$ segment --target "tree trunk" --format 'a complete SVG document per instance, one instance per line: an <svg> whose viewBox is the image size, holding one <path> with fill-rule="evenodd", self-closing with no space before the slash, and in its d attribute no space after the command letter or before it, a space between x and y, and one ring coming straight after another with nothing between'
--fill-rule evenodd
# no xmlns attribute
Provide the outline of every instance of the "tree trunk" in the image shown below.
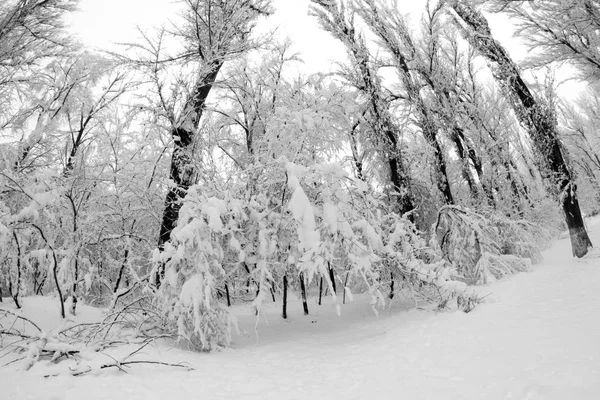
<svg viewBox="0 0 600 400"><path fill-rule="evenodd" d="M301 293L303 305L304 315L308 315L309 313L307 301L307 295L306 288L304 280L304 276L301 272L299 276L300 282Z"/></svg>
<svg viewBox="0 0 600 400"><path fill-rule="evenodd" d="M483 183L483 168L482 163L476 152L469 143L462 128L455 124L451 137L457 149L457 153L462 162L463 170L463 174L471 191L472 195L475 200L478 200L480 196L480 186L484 193L487 201L490 206L494 206L495 204L492 189ZM471 168L472 164L473 171Z"/></svg>
<svg viewBox="0 0 600 400"><path fill-rule="evenodd" d="M192 149L195 137L208 96L213 86L223 62L218 61L210 64L206 73L199 77L192 95L187 101L183 111L171 132L174 142L174 148L171 160L170 171L170 178L174 184L168 191L165 200L165 206L160 229L158 245L159 250L163 252L165 243L170 240L171 233L177 224L180 210L182 206L182 201L186 195L189 188L196 182L196 170L190 153ZM157 270L155 280L156 286L160 286L165 272L165 264L160 264Z"/></svg>
<svg viewBox="0 0 600 400"><path fill-rule="evenodd" d="M227 302L227 306L230 307L231 307L231 302L229 288L227 283L225 283L226 298Z"/></svg>
<svg viewBox="0 0 600 400"><path fill-rule="evenodd" d="M363 165L362 158L359 153L358 146L358 142L356 136L356 131L360 124L360 120L358 120L353 126L349 134L350 140L350 144L356 176L357 179L364 181ZM365 113L363 111L363 118Z"/></svg>
<svg viewBox="0 0 600 400"><path fill-rule="evenodd" d="M282 311L282 317L287 320L287 301L288 283L287 276L284 275L283 280L283 297L282 304L283 302Z"/></svg>
<svg viewBox="0 0 600 400"><path fill-rule="evenodd" d="M415 49L412 40L406 32L390 32L390 26L386 24L378 13L373 9L360 9L359 13L391 53L395 62L403 85L407 92L408 101L414 105L417 116L417 124L421 129L424 137L433 150L434 160L434 180L443 198L444 204L454 204L447 174L447 168L443 150L440 145L437 134L438 128L432 117L431 113L423 99L421 92L421 83L415 80L405 54L408 48L408 53ZM411 211L414 207L411 199L400 199L401 213ZM359 65L364 76L371 76L371 74L365 74L369 67L366 61L360 60ZM380 87L380 82L376 79L372 85L375 89ZM395 186L403 189L408 187L408 180L401 186ZM389 126L393 126L390 121L380 119ZM391 118L388 107L386 117ZM398 34L397 40L392 39L394 34ZM394 140L394 149L397 145Z"/></svg>
<svg viewBox="0 0 600 400"><path fill-rule="evenodd" d="M129 248L126 248L124 254L124 258L120 268L116 283L113 290L113 294L116 294L119 288L126 265L128 261L129 253Z"/></svg>
<svg viewBox="0 0 600 400"><path fill-rule="evenodd" d="M322 300L323 284L323 278L321 275L320 279L319 290L319 296L318 305L320 305L322 304Z"/></svg>
<svg viewBox="0 0 600 400"><path fill-rule="evenodd" d="M334 294L337 294L335 279L334 272L333 268L332 268L330 263L328 261L328 266L329 276L331 281L332 287Z"/></svg>
<svg viewBox="0 0 600 400"><path fill-rule="evenodd" d="M78 285L79 271L79 264L78 259L79 251L75 253L74 268L74 278L72 288L72 295L71 293L72 300L70 310L69 310L72 315L75 315L78 301L77 294Z"/></svg>
<svg viewBox="0 0 600 400"><path fill-rule="evenodd" d="M61 316L64 320L65 316L65 312L64 301L61 289L59 284L58 273L58 261L54 249L52 249L53 261L53 274L54 280L58 294L59 302L60 300L61 312Z"/></svg>
<svg viewBox="0 0 600 400"><path fill-rule="evenodd" d="M569 230L572 247L573 256L580 258L586 255L592 244L586 231L583 219L580 210L577 198L574 193L575 192L568 189L562 204L562 207L565 214Z"/></svg>
<svg viewBox="0 0 600 400"><path fill-rule="evenodd" d="M444 157L444 153L437 138L437 131L434 125L427 121L429 117L424 108L423 104L422 117L424 126L422 128L423 134L426 140L433 150L434 156L434 163L435 179L438 189L442 195L444 204L449 205L453 205L454 201L449 182L447 172L446 162ZM420 99L418 103L422 103Z"/></svg>
<svg viewBox="0 0 600 400"><path fill-rule="evenodd" d="M272 296L272 301L275 302L276 302L275 294L274 292L273 285L273 281L269 281L270 285L270 292Z"/></svg>
<svg viewBox="0 0 600 400"><path fill-rule="evenodd" d="M349 272L347 272L344 283L343 292L343 304L345 304L346 296L346 291L347 283L349 276Z"/></svg>
<svg viewBox="0 0 600 400"><path fill-rule="evenodd" d="M517 67L503 47L493 39L488 23L484 16L470 5L462 0L455 0L450 4L456 14L457 19L461 21L468 40L488 61L495 78L511 100L511 104L520 123L527 129L535 147L540 155L538 162L542 174L561 201L567 225L569 229L573 254L577 257L583 257L588 251L592 244L586 231L576 193L576 185L569 169L558 137L557 122L552 110L546 105L538 103L523 80Z"/></svg>
<svg viewBox="0 0 600 400"><path fill-rule="evenodd" d="M21 253L20 244L17 236L15 231L13 231L13 237L15 241L17 248L17 270L16 287L14 292L12 286L12 282L13 281L9 280L9 294L13 299L17 308L20 309L21 307L19 300L21 284L22 275L21 266Z"/></svg>
<svg viewBox="0 0 600 400"><path fill-rule="evenodd" d="M367 98L368 122L372 129L371 141L374 145L382 149L380 154L383 161L388 165L391 187L391 196L395 211L401 214L407 214L415 209L411 193L407 169L402 159L401 150L398 145L400 137L400 132L391 114L389 101L385 97L381 88L380 78L369 62L370 54L363 40L356 34L353 17L348 15L343 7L339 7L335 2L318 2L321 9L317 14L322 27L345 45L357 70L355 86ZM362 165L357 165L358 170L362 169ZM408 217L412 219L412 213Z"/></svg>

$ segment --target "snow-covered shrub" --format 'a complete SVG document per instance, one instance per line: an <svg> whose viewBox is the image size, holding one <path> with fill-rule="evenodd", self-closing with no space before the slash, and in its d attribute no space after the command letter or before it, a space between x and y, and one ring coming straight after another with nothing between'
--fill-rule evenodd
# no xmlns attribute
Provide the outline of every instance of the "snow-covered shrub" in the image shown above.
<svg viewBox="0 0 600 400"><path fill-rule="evenodd" d="M180 336L188 340L192 347L201 350L209 350L217 346L226 346L231 340L231 319L225 307L216 300L216 293L226 276L227 272L224 264L231 261L226 258L232 253L226 248L230 246L241 253L240 245L236 244L237 218L242 219L243 213L235 199L202 195L192 188L188 194L186 201L180 212L179 224L172 234L172 241L166 245L165 251L161 253L156 251L154 261L158 264L165 263L165 276L160 289L160 296L163 312L169 322L175 325Z"/></svg>
<svg viewBox="0 0 600 400"><path fill-rule="evenodd" d="M180 213L179 222L163 252L156 251L154 261L157 268L164 266L164 277L161 281L158 297L163 316L173 330L197 349L208 350L228 345L236 323L220 298L225 292L235 300L247 296L250 280L256 284L252 305L256 313L260 313L264 302L270 297L269 292L277 291L284 275L293 284L303 278L309 286L316 278L322 278L338 307L340 302L333 287L339 288L337 294L365 291L372 295L374 307L385 304L391 287L412 297L445 304L451 299L464 295L459 282L453 282L445 262L428 247L411 222L386 208L386 202L375 198L364 182L350 177L338 164L315 164L308 166L293 163L282 157L272 167L268 189L248 199L233 188L226 191L202 191L197 185L189 190Z"/></svg>
<svg viewBox="0 0 600 400"><path fill-rule="evenodd" d="M514 221L497 213L489 212L476 212L455 206L446 206L440 209L437 220L433 226L430 245L441 253L442 257L452 265L458 278L470 284L483 284L495 281L501 277L530 269L531 264L541 261L540 247L549 236L544 228L524 220Z"/></svg>

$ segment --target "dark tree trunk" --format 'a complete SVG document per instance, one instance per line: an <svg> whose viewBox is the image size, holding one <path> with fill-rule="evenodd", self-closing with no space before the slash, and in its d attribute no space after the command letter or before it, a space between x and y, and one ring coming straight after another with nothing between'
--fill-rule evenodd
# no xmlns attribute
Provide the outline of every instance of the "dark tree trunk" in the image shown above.
<svg viewBox="0 0 600 400"><path fill-rule="evenodd" d="M18 289L15 293L13 290L13 288L12 281L9 281L9 294L13 300L18 310L19 308L20 310L21 306L19 302Z"/></svg>
<svg viewBox="0 0 600 400"><path fill-rule="evenodd" d="M335 295L336 294L337 294L336 284L335 280L334 271L329 262L328 261L328 265L329 277L332 285L332 289Z"/></svg>
<svg viewBox="0 0 600 400"><path fill-rule="evenodd" d="M488 23L484 16L469 4L461 0L455 0L450 4L464 25L467 38L470 42L489 62L494 76L511 100L511 104L519 121L528 131L535 147L541 157L537 160L542 174L554 190L556 195L561 201L567 225L569 229L573 254L577 257L583 257L592 246L584 224L576 193L576 186L558 137L556 118L548 107L539 103L532 94L522 78L516 65L502 46L493 39Z"/></svg>
<svg viewBox="0 0 600 400"><path fill-rule="evenodd" d="M573 256L580 258L586 255L588 251L592 246L591 241L587 233L574 187L571 191L568 187L565 191L562 203L562 207L565 214L567 224L569 231L572 247Z"/></svg>
<svg viewBox="0 0 600 400"><path fill-rule="evenodd" d="M227 302L227 306L230 307L231 307L231 303L230 296L229 288L227 283L225 283L226 298Z"/></svg>
<svg viewBox="0 0 600 400"><path fill-rule="evenodd" d="M299 276L300 282L301 294L303 305L304 315L308 315L309 313L307 301L307 295L303 272L302 274L301 272Z"/></svg>
<svg viewBox="0 0 600 400"><path fill-rule="evenodd" d="M12 285L12 280L9 280L9 293L11 297L12 297L17 308L20 309L21 307L19 300L22 275L21 266L21 253L20 244L17 236L15 231L13 231L13 237L15 241L17 248L17 270L16 287L14 291Z"/></svg>
<svg viewBox="0 0 600 400"><path fill-rule="evenodd" d="M394 297L394 283L395 285L394 277L393 273L390 273L391 281L390 286L390 290L389 299L393 299Z"/></svg>
<svg viewBox="0 0 600 400"><path fill-rule="evenodd" d="M171 160L170 171L170 178L174 184L167 192L159 236L158 247L160 251L164 250L164 244L170 240L171 233L177 224L180 210L182 206L182 201L186 195L189 188L195 183L196 175L195 167L190 154L193 146L196 131L199 125L209 93L213 86L223 62L219 61L212 64L206 73L197 80L193 94L187 101L183 111L171 132L174 142L174 148ZM155 282L158 287L163 279L165 265L163 264L158 266Z"/></svg>
<svg viewBox="0 0 600 400"><path fill-rule="evenodd" d="M59 302L60 300L61 312L61 316L64 320L65 316L65 312L64 301L61 288L60 287L58 277L58 263L55 251L52 248L53 262L53 274L54 280L58 294Z"/></svg>
<svg viewBox="0 0 600 400"><path fill-rule="evenodd" d="M75 158L82 144L83 140L84 134L88 125L92 119L92 115L88 114L85 119L81 116L80 126L77 132L72 137L71 149L63 172L63 176L68 176L74 169L75 165Z"/></svg>
<svg viewBox="0 0 600 400"><path fill-rule="evenodd" d="M282 317L287 320L287 301L288 287L288 283L287 276L284 275L283 280L283 295L282 304L283 302L282 311Z"/></svg>
<svg viewBox="0 0 600 400"><path fill-rule="evenodd" d="M72 287L72 291L71 295L72 299L70 310L69 310L72 315L75 315L78 301L77 292L78 287L79 271L79 264L78 259L79 251L78 251L75 256L74 265L74 279Z"/></svg>
<svg viewBox="0 0 600 400"><path fill-rule="evenodd" d="M274 282L270 281L270 292L272 296L272 301L275 302L276 302L275 294L274 291L273 287L273 283Z"/></svg>
<svg viewBox="0 0 600 400"><path fill-rule="evenodd" d="M449 183L447 172L446 162L444 157L444 153L437 138L437 134L436 127L434 126L427 120L428 116L424 108L422 111L423 115L422 118L424 119L422 129L424 137L433 150L434 156L434 167L435 175L434 179L443 198L444 204L450 205L455 204Z"/></svg>
<svg viewBox="0 0 600 400"><path fill-rule="evenodd" d="M323 278L321 275L320 279L319 288L319 296L318 305L320 305L322 304L322 300L323 284Z"/></svg>
<svg viewBox="0 0 600 400"><path fill-rule="evenodd" d="M117 293L118 290L122 279L123 273L125 269L128 259L129 253L129 249L126 249L124 253L124 258L119 271L118 277L113 290L113 293Z"/></svg>

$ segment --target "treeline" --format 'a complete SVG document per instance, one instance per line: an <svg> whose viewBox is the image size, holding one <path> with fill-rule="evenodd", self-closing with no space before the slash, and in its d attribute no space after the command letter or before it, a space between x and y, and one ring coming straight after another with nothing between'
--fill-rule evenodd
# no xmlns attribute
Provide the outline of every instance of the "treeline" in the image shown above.
<svg viewBox="0 0 600 400"><path fill-rule="evenodd" d="M317 285L334 295L367 290L380 305L400 292L445 306L457 304L468 312L479 300L465 285L483 283L529 268L557 230L569 228L574 257L583 257L591 247L582 216L598 212L600 204L597 124L600 112L596 89L600 68L600 11L594 0L552 0L537 2L490 0L479 6L465 0L427 2L421 20L407 20L398 2L373 0L312 0L311 12L324 30L346 47L348 58L335 74L294 74L301 59L289 43L253 33L257 22L273 13L269 0L183 0L178 23L144 34L143 39L112 55L90 53L67 34L63 16L77 9L75 0L16 0L0 4L0 289L18 305L23 296L57 293L62 315L75 312L79 301L115 309L133 298L147 297L158 323L205 349L230 343L232 322L227 305L251 300L258 314L263 303L294 289L301 291L308 314L307 285ZM481 7L492 13L509 14L533 55L519 66L492 34ZM567 63L590 88L576 104L558 97L552 70L556 62ZM535 71L536 83L526 79L526 68Z"/></svg>

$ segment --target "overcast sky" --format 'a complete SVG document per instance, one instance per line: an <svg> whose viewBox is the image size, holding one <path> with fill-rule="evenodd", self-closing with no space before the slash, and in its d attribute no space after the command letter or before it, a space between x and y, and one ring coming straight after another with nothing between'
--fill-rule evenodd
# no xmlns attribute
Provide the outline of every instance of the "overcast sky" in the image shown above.
<svg viewBox="0 0 600 400"><path fill-rule="evenodd" d="M102 49L115 48L112 43L135 41L139 36L136 26L146 30L165 24L176 15L177 4L170 0L81 0L80 12L73 16L72 23L74 30L88 46ZM295 50L301 53L306 65L307 72L314 72L329 68L331 64L330 60L343 58L345 54L343 47L327 34L319 29L316 20L308 15L309 0L273 0L276 10L273 16L260 22L259 29L264 30L277 28L281 37L289 36L295 44Z"/></svg>

